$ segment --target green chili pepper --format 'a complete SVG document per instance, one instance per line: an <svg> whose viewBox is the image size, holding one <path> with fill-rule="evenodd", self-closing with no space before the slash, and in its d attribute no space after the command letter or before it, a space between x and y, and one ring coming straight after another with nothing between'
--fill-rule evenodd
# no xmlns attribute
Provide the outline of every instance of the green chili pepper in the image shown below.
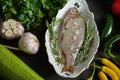
<svg viewBox="0 0 120 80"><path fill-rule="evenodd" d="M111 33L113 28L113 22L114 24L113 19L113 18L110 14L108 15L107 16L106 21L107 19L106 24L101 35L101 40L103 40L108 37Z"/></svg>
<svg viewBox="0 0 120 80"><path fill-rule="evenodd" d="M113 55L110 51L108 51L108 55L116 64L120 65L120 56Z"/></svg>
<svg viewBox="0 0 120 80"><path fill-rule="evenodd" d="M94 69L93 67L93 71L91 76L86 79L88 80L93 80L93 78L95 74L96 67L95 66L95 61L93 64Z"/></svg>
<svg viewBox="0 0 120 80"><path fill-rule="evenodd" d="M106 54L107 51L108 55L107 53L106 55L113 60L116 64L120 65L120 56L117 56L111 53L111 48L112 50L113 45L116 41L120 40L120 34L118 34L112 37L105 43L104 48Z"/></svg>
<svg viewBox="0 0 120 80"><path fill-rule="evenodd" d="M112 37L106 42L104 46L104 50L110 50L111 51L113 44L120 39L120 34L118 34Z"/></svg>

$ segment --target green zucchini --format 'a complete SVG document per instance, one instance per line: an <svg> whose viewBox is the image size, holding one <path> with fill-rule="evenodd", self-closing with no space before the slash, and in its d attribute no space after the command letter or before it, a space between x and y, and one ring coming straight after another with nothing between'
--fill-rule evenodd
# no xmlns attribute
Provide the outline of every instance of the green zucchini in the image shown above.
<svg viewBox="0 0 120 80"><path fill-rule="evenodd" d="M0 77L6 80L45 80L32 69L27 65L20 59L9 50L2 45L0 43Z"/></svg>

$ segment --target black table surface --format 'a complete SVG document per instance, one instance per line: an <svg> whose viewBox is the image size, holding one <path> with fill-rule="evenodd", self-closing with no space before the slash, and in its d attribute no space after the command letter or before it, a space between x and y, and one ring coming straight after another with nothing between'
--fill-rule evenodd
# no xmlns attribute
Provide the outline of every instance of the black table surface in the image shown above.
<svg viewBox="0 0 120 80"><path fill-rule="evenodd" d="M45 37L46 27L42 27L42 29L38 29L33 31L32 32L37 35L37 36L40 41L40 47L39 52L35 55L28 55L22 52L11 51L13 52L13 53L21 59L29 66L40 75L46 80L86 80L87 77L91 75L92 69L90 68L86 70L80 75L77 77L72 79L68 78L64 78L57 75L54 69L50 63L48 61L48 57L46 52L45 43ZM119 26L120 28L120 17L113 14L111 10L111 5L113 1L114 0L87 0L88 5L90 9L90 11L94 13L95 20L98 28L99 34L99 35L101 34L103 29L105 25L105 17L103 17L107 14L111 14L113 16L114 20L114 25L113 34L115 34L120 33ZM13 42L5 40L1 38L0 39L0 43L6 44L4 43L8 42L6 43L10 45L12 44L13 46ZM99 48L97 53L96 56L99 56L101 53L101 48ZM97 74L95 77L95 80L98 80ZM15 46L18 44L14 44ZM0 80L2 80L1 78Z"/></svg>

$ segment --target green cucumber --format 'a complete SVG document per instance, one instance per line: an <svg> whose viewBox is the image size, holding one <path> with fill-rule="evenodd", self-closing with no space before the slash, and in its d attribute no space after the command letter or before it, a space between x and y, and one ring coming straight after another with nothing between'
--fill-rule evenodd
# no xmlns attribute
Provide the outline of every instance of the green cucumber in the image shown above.
<svg viewBox="0 0 120 80"><path fill-rule="evenodd" d="M32 69L27 65L20 59L9 50L2 45L0 43L0 77L6 80L45 80Z"/></svg>

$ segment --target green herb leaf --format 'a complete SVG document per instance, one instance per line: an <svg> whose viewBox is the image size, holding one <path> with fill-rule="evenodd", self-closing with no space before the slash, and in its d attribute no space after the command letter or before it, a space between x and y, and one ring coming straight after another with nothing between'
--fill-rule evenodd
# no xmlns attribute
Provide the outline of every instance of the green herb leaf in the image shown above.
<svg viewBox="0 0 120 80"><path fill-rule="evenodd" d="M11 18L12 19L14 19L20 22L24 25L25 29L28 30L33 29L37 27L46 26L45 24L41 25L41 23L45 23L44 21L46 20L51 21L52 19L56 14L59 9L63 7L66 2L65 0L0 0L0 4L2 7L2 9L5 20L7 20Z"/></svg>
<svg viewBox="0 0 120 80"><path fill-rule="evenodd" d="M89 20L88 22L87 20L86 24L85 28L86 26L85 34L85 38L82 46L81 46L77 55L77 57L75 61L75 65L79 64L79 63L85 59L86 59L87 54L89 50L90 46L93 36L95 27L90 27L89 24Z"/></svg>
<svg viewBox="0 0 120 80"><path fill-rule="evenodd" d="M62 65L63 64L66 62L64 60L61 56L61 55L60 51L58 47L58 39L56 34L54 30L54 27L61 22L61 19L56 19L54 17L52 21L50 25L48 21L46 21L46 24L49 32L50 38L50 46L54 55L55 55L55 58L57 63Z"/></svg>

